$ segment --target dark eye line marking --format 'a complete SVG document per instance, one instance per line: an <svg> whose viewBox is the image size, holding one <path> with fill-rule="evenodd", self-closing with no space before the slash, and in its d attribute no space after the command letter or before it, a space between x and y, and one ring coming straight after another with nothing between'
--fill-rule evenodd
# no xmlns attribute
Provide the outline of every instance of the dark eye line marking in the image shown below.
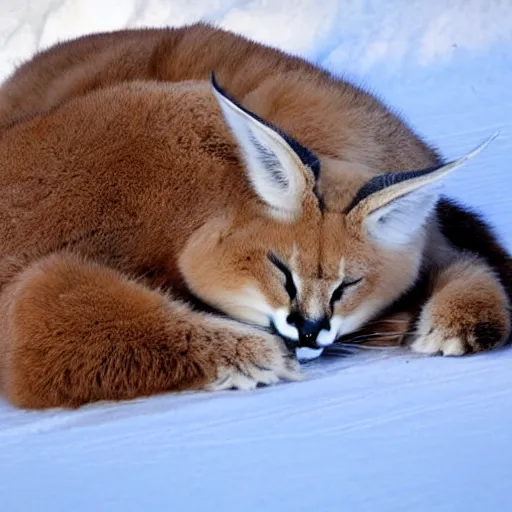
<svg viewBox="0 0 512 512"><path fill-rule="evenodd" d="M267 256L271 263L278 269L282 272L285 277L285 288L289 296L292 301L296 298L297 294L297 290L294 282L292 274L290 270L274 253L270 251Z"/></svg>
<svg viewBox="0 0 512 512"><path fill-rule="evenodd" d="M343 281L333 292L331 298L331 307L336 302L341 299L343 293L346 289L351 287L359 283L363 278L362 277L348 282Z"/></svg>

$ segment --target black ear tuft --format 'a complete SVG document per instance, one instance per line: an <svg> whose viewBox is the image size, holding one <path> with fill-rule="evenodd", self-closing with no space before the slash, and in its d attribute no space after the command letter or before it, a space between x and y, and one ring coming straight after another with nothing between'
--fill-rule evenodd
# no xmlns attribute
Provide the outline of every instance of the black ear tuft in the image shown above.
<svg viewBox="0 0 512 512"><path fill-rule="evenodd" d="M376 176L368 181L360 188L351 202L343 211L344 214L347 214L353 209L362 201L371 195L390 186L415 178L426 175L437 170L445 164L439 164L439 165L421 170L401 172L394 172Z"/></svg>
<svg viewBox="0 0 512 512"><path fill-rule="evenodd" d="M219 84L213 71L210 74L210 79L212 86L216 92L226 98L244 112L251 117L279 134L287 143L297 155L303 164L310 169L316 179L318 179L320 172L320 162L316 155L310 150L301 144L292 137L287 134L271 123L261 118L256 114L246 108L238 102L223 88Z"/></svg>
<svg viewBox="0 0 512 512"><path fill-rule="evenodd" d="M362 201L371 196L391 186L404 183L396 192L400 195L400 190L414 190L415 185L422 186L433 182L445 176L482 152L500 133L496 132L470 152L459 158L448 163L444 162L432 167L421 170L391 173L376 176L361 187L352 201L343 212L347 214ZM418 179L411 187L405 184L405 182L414 179Z"/></svg>

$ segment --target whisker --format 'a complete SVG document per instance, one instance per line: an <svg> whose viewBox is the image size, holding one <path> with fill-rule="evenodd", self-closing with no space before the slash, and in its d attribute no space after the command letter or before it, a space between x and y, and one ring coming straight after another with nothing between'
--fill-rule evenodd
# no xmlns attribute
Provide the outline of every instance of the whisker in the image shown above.
<svg viewBox="0 0 512 512"><path fill-rule="evenodd" d="M378 351L388 350L395 347L391 346L375 346L359 345L355 344L353 345L349 346L354 349L354 352L369 350ZM348 346L343 346L343 348L348 348Z"/></svg>
<svg viewBox="0 0 512 512"><path fill-rule="evenodd" d="M380 320L375 320L367 323L366 325L369 325L381 323L396 323L400 324L409 323L411 322L411 319L404 320L396 319L382 319Z"/></svg>
<svg viewBox="0 0 512 512"><path fill-rule="evenodd" d="M392 349L397 347L391 346L374 346L358 345L356 344L352 345L338 344L334 344L325 348L324 353L327 355L331 353L339 355L344 354L351 355L359 353L363 351L383 351Z"/></svg>
<svg viewBox="0 0 512 512"><path fill-rule="evenodd" d="M397 331L379 332L363 334L358 335L351 338L343 339L339 341L344 342L354 342L360 340L367 341L365 340L371 341L371 338L381 337L396 336L404 336L418 334L420 333L416 330L410 330L408 331Z"/></svg>
<svg viewBox="0 0 512 512"><path fill-rule="evenodd" d="M331 345L327 347L326 347L323 353L323 356L336 356L347 355L347 356L356 354L357 350L340 346L336 345Z"/></svg>
<svg viewBox="0 0 512 512"><path fill-rule="evenodd" d="M332 346L333 345L330 346L324 350L323 355L327 356L332 355L340 356L343 355L350 356L356 354L361 351L340 347Z"/></svg>
<svg viewBox="0 0 512 512"><path fill-rule="evenodd" d="M380 332L374 333L362 334L340 341L341 343L346 342L354 342L360 340L371 340L371 338L380 337L398 336L402 335L413 334L413 331L398 331L394 332Z"/></svg>

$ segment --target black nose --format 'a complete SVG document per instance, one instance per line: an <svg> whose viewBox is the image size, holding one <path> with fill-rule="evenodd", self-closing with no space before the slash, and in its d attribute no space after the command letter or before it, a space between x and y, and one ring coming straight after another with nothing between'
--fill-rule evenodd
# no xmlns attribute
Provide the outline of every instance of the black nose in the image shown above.
<svg viewBox="0 0 512 512"><path fill-rule="evenodd" d="M330 330L330 324L329 319L325 317L315 320L306 319L301 315L294 314L296 315L289 315L288 322L296 327L299 333L299 347L319 348L316 342L317 337L322 329Z"/></svg>

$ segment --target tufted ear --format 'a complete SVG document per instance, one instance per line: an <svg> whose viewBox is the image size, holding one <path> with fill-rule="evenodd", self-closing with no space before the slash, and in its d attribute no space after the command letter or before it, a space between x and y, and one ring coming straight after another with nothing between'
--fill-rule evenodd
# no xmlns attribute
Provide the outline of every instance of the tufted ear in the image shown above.
<svg viewBox="0 0 512 512"><path fill-rule="evenodd" d="M247 176L254 190L263 201L270 207L270 215L285 218L293 217L301 211L305 191L313 188L315 175L318 171L318 160L313 153L293 139L234 101L217 83L213 72L211 76L212 87L226 121L239 145L245 164Z"/></svg>
<svg viewBox="0 0 512 512"><path fill-rule="evenodd" d="M374 177L361 188L352 202L344 212L349 216L362 218L368 235L382 245L389 247L404 245L411 242L415 234L422 228L435 207L439 197L439 184L440 180L482 151L498 134L495 134L470 153L456 160L437 167L416 171L390 173Z"/></svg>

